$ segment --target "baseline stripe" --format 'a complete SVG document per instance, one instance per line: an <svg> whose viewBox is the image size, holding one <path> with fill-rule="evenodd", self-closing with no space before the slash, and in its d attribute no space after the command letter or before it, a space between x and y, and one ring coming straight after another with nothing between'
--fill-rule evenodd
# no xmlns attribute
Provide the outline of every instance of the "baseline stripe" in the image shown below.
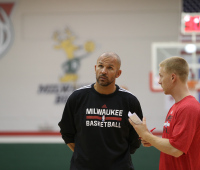
<svg viewBox="0 0 200 170"><path fill-rule="evenodd" d="M23 131L25 132L19 131L0 131L0 144L5 144L12 143L10 144L23 143L63 143L64 145L64 142L61 136L60 132L42 132L34 131L36 132L30 131ZM156 131L152 133L157 136L162 136L162 131Z"/></svg>
<svg viewBox="0 0 200 170"><path fill-rule="evenodd" d="M60 132L28 132L30 131L24 132L18 132L20 131L14 132L16 131L11 132L7 131L3 132L1 130L0 135L0 137L5 136L61 136ZM162 131L156 131L158 132L154 131L156 132L152 132L152 134L158 136L162 136ZM100 119L101 120L102 118L98 116L88 116L91 117L99 117L96 119ZM111 120L117 118L115 117L106 117L108 118L112 118L110 119L108 120ZM120 117L119 119L121 119Z"/></svg>
<svg viewBox="0 0 200 170"><path fill-rule="evenodd" d="M53 132L49 131L45 132L29 132L23 131L25 132L19 132L21 131L15 132L14 131L12 132L6 131L2 132L1 130L0 135L1 136L61 136L60 132Z"/></svg>

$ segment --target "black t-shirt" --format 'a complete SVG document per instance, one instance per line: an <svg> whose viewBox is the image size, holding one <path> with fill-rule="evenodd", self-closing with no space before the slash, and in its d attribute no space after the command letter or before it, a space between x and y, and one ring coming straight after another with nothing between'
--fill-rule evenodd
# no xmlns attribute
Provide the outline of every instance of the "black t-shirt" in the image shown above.
<svg viewBox="0 0 200 170"><path fill-rule="evenodd" d="M69 97L65 107L61 121L59 123L61 133L65 143L75 143L75 149L71 161L71 170L134 170L132 163L130 154L134 153L141 143L136 132L130 124L128 120L128 112L135 113L142 119L143 116L140 104L137 98L130 92L116 85L116 90L113 94L106 95L98 93L94 88L94 84L80 88L74 91Z"/></svg>

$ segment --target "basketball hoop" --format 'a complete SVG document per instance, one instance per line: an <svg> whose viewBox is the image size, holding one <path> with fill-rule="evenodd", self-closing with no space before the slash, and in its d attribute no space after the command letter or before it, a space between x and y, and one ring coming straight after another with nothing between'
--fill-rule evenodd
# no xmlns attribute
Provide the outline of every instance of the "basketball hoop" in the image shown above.
<svg viewBox="0 0 200 170"><path fill-rule="evenodd" d="M189 80L187 83L189 89L191 90L195 90L196 88L196 84L199 82L195 80Z"/></svg>

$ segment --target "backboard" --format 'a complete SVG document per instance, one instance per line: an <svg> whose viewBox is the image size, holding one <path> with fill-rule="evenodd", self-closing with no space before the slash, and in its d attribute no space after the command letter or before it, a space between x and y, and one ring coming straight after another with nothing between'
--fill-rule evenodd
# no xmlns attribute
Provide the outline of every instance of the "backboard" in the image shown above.
<svg viewBox="0 0 200 170"><path fill-rule="evenodd" d="M155 92L159 92L163 90L159 84L158 85L159 77L159 63L165 59L173 56L177 56L182 57L188 62L190 69L188 84L189 89L195 94L193 94L199 101L200 99L200 43L192 43L172 42L162 42L152 43L152 69L150 75L150 87L151 91Z"/></svg>

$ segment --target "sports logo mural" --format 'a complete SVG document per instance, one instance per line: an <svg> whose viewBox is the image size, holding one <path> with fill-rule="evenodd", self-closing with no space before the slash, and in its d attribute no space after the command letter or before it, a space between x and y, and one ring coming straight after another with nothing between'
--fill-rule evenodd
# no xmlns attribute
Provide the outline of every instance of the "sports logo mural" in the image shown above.
<svg viewBox="0 0 200 170"><path fill-rule="evenodd" d="M75 37L69 29L66 29L65 32L67 36L64 40L57 31L56 33L55 31L53 38L54 36L54 40L59 44L55 45L55 49L60 49L64 51L66 55L67 59L67 60L64 64L63 62L62 68L64 72L64 75L60 79L61 82L69 82L71 81L75 83L77 81L78 77L77 72L80 67L80 62L83 58L88 57L89 53L90 53L95 50L94 49L95 47L93 42L91 41L86 42L84 45L85 51L87 51L79 56L75 56L75 52L82 49L83 46L79 46L74 44L75 39L76 39Z"/></svg>
<svg viewBox="0 0 200 170"><path fill-rule="evenodd" d="M10 18L9 19L12 10L14 6L14 3L9 3L3 2L1 3L0 4L0 57L1 59L4 55L9 49L10 48L13 41L13 29Z"/></svg>
<svg viewBox="0 0 200 170"><path fill-rule="evenodd" d="M75 43L76 37L69 28L68 28L63 31L64 32L59 32L57 31L53 33L53 39L56 44L55 43L54 49L57 50L63 50L66 57L66 61L65 62L61 64L62 72L63 70L62 76L57 80L61 83L57 84L55 84L39 85L38 92L38 93L49 94L54 94L56 95L55 102L56 104L65 103L66 103L67 100L69 96L73 91L81 86L83 86L83 84L77 84L78 76L78 71L81 67L81 62L84 58L89 57L89 56L95 49L95 45L93 41L87 41L83 44L82 45L80 44L78 45Z"/></svg>

